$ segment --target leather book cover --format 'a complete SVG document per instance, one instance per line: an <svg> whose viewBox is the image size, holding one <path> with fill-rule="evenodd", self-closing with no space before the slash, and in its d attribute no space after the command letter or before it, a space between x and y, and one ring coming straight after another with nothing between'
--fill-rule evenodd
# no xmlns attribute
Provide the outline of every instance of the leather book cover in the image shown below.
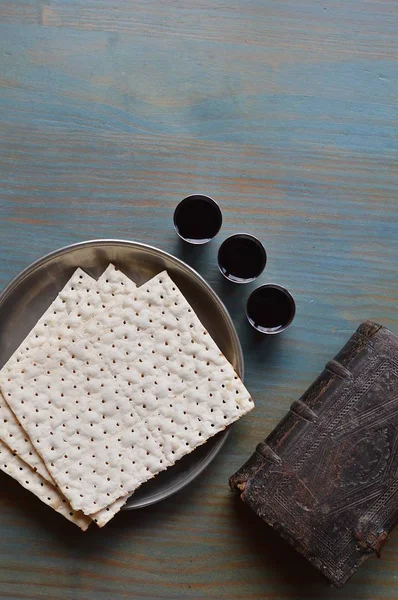
<svg viewBox="0 0 398 600"><path fill-rule="evenodd" d="M398 337L388 329L369 321L362 323L335 358L327 363L322 373L298 401L293 402L288 413L265 440L259 444L251 458L230 479L230 488L240 490L242 498L259 516L282 535L335 585L340 588L357 569L360 564L372 554L379 554L398 518Z"/></svg>

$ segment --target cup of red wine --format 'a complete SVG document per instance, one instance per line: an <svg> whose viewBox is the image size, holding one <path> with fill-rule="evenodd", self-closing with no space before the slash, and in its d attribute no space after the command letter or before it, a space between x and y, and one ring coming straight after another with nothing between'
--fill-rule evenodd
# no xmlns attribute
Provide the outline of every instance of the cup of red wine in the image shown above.
<svg viewBox="0 0 398 600"><path fill-rule="evenodd" d="M206 243L212 240L219 232L222 224L222 215L221 210L217 203L211 198L207 196L197 194L186 197L178 204L174 212L174 218L173 220L175 229L180 238L189 243L197 245Z"/></svg>
<svg viewBox="0 0 398 600"><path fill-rule="evenodd" d="M255 289L248 298L246 309L246 315L249 322L255 330L263 334L277 334L283 332L292 322L294 318L296 309L294 300L291 294L282 286L275 284L265 284Z"/></svg>
<svg viewBox="0 0 398 600"><path fill-rule="evenodd" d="M267 257L264 247L260 241L252 235L244 233L240 233L229 236L220 246L218 254L218 267L223 276L231 282L241 284L248 283L256 279L263 271L266 265Z"/></svg>

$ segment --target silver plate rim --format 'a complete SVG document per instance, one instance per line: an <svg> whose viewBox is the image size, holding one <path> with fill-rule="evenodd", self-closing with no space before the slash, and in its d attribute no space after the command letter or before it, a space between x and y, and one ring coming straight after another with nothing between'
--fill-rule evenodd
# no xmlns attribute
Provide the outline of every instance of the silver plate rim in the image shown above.
<svg viewBox="0 0 398 600"><path fill-rule="evenodd" d="M142 242L113 238L95 238L63 246L46 254L32 262L19 272L3 289L0 293L0 314L4 303L10 294L29 276L41 267L60 256L81 248L100 246L123 246L139 248L151 254L164 257L186 272L187 276L194 279L204 288L223 315L225 324L229 330L234 341L237 360L236 370L243 381L244 377L244 357L240 341L231 317L225 305L213 289L197 271L182 260L166 251ZM217 442L192 473L187 475L183 480L171 487L163 497L151 499L151 496L132 506L125 505L122 509L123 511L140 509L157 503L170 497L184 488L193 481L210 465L225 443L230 431L230 427L218 434L219 438Z"/></svg>

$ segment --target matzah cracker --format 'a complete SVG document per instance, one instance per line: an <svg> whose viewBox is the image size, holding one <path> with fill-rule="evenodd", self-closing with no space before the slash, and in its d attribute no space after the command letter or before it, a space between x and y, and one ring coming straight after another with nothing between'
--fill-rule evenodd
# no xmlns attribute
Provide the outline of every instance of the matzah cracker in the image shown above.
<svg viewBox="0 0 398 600"><path fill-rule="evenodd" d="M123 496L105 508L98 512L94 514L90 515L90 518L101 528L107 524L121 509L126 503L130 495L130 494Z"/></svg>
<svg viewBox="0 0 398 600"><path fill-rule="evenodd" d="M75 329L79 330L84 322L90 319L102 307L109 304L119 294L131 293L135 291L136 285L110 263L97 282L79 268L75 272L66 286L62 289L54 302L44 314L19 348L7 364L11 365L14 360L27 352L27 347L31 350L44 345L57 346L57 338L51 335L52 329L54 329L69 316L68 337L74 335Z"/></svg>
<svg viewBox="0 0 398 600"><path fill-rule="evenodd" d="M81 300L88 300L87 295L95 282L79 268L40 320L38 326L47 326L52 319L62 319L67 314L74 310ZM93 309L108 296L114 296L122 292L132 292L136 287L132 281L110 264L99 280L103 285L99 287L100 291L99 296L91 294L89 306L94 307L84 311L82 320L89 317ZM128 500L126 496L92 517L100 527L110 520ZM48 480L52 481L41 459L32 446L25 432L23 432L26 443L25 452L29 452L31 466L38 466L37 470L43 472ZM7 421L13 421L14 429L17 422L7 405L4 410L12 414ZM27 344L21 344L21 354L25 353ZM15 437L11 429L8 435ZM51 345L55 342L50 339Z"/></svg>
<svg viewBox="0 0 398 600"><path fill-rule="evenodd" d="M20 419L25 418L26 428L34 445L43 458L52 476L73 507L89 515L95 513L129 492L162 468L162 455L159 448L152 441L150 433L139 418L129 401L118 394L114 379L85 341L75 337L75 343L70 342L64 326L58 328L59 352L55 355L49 355L38 347L33 364L29 356L21 358L21 365L24 372L9 382L0 381L9 403ZM25 390L26 381L32 381L31 389ZM126 464L132 466L132 472L125 468Z"/></svg>
<svg viewBox="0 0 398 600"><path fill-rule="evenodd" d="M24 487L33 493L43 502L61 514L70 521L80 527L83 531L87 529L92 520L79 512L73 511L70 505L55 487L50 484L27 465L7 447L4 443L0 442L0 469L4 472L12 477Z"/></svg>
<svg viewBox="0 0 398 600"><path fill-rule="evenodd" d="M254 405L248 392L230 364L222 354L182 294L167 273L163 272L136 291L134 295L119 295L108 312L113 315L109 319L105 335L100 335L102 321L88 320L85 329L92 335L90 342L108 365L124 394L131 397L137 412L148 425L156 441L162 446L166 464L171 464L252 409Z"/></svg>
<svg viewBox="0 0 398 600"><path fill-rule="evenodd" d="M34 445L42 457L57 484L76 510L81 509L87 515L93 514L127 494L162 469L163 459L161 449L154 441L150 432L138 416L128 398L122 398L117 384L99 355L95 354L81 333L81 327L75 327L84 312L79 306L77 314L74 310L61 324L54 320L48 328L58 341L56 351L49 353L39 346L19 357L18 369L12 376L2 370L1 386L7 401L20 420L26 423L26 429ZM104 320L108 318L106 311L102 311ZM39 335L46 335L47 331L42 330ZM118 405L123 401L123 411Z"/></svg>
<svg viewBox="0 0 398 600"><path fill-rule="evenodd" d="M98 280L98 289L100 297L102 301L108 301L109 295L114 296L118 294L130 294L134 292L137 286L134 282L121 271L115 268L113 264L110 263ZM120 498L110 505L98 512L90 516L100 528L107 523L118 513L128 500L129 494Z"/></svg>
<svg viewBox="0 0 398 600"><path fill-rule="evenodd" d="M119 293L132 292L137 287L132 281L110 264L98 280L103 283L99 294L93 295L92 290L98 283L82 270L78 268L29 334L29 346L25 339L5 366L10 374L13 368L19 368L16 357L24 355L29 349L42 345L44 340L48 349L58 340L47 337L43 338L43 328L56 321L60 322L64 318L87 300L87 295L91 293L91 302L83 307L82 320L90 318L95 310L105 298L114 296ZM0 393L0 439L9 446L12 451L17 453L21 458L49 482L54 483L42 460L32 445L28 436Z"/></svg>
<svg viewBox="0 0 398 600"><path fill-rule="evenodd" d="M175 439L175 434L171 432L177 424L181 430L181 423L175 423L173 416L170 418L170 414L174 415L173 410L171 412L167 409L165 412L165 406L160 406L161 410L157 410L156 414L152 414L151 418L156 420L158 424L164 426L164 422L166 419L166 436L162 432L162 427L157 427L164 439L168 441L170 447L164 459L159 461L160 463L172 464L176 458L188 452L201 443L208 437L214 434L217 430L221 429L244 413L251 409L253 405L247 392L233 371L232 367L229 365L233 375L234 381L233 385L235 386L234 390L227 390L230 392L234 391L235 393L239 394L239 397L235 397L234 403L235 415L230 412L230 415L226 414L225 407L221 407L220 414L212 415L210 423L205 421L204 425L196 425L202 421L201 417L199 415L203 407L202 405L198 411L197 407L192 409L187 418L187 411L178 411L175 413L178 417L178 419L182 418L183 422L187 423L191 427L184 426L184 431L188 431L188 433L184 434L186 441L184 442L186 448L182 447L181 435L180 432L176 441ZM136 297L133 298L134 302L139 303L134 307L137 309L144 308L141 314L135 315L141 318L133 322L136 329L136 333L140 333L141 330L146 333L145 339L150 340L157 339L157 347L153 341L150 342L152 348L151 353L159 350L161 342L161 335L165 335L162 331L159 327L160 324L166 330L170 328L165 324L170 315L166 315L166 310L157 310L149 313L154 317L153 319L144 314L145 309L145 302L149 302L149 306L151 303L151 299L156 308L156 300L161 300L161 301L158 307L168 309L173 303L174 298L174 304L176 307L181 299L178 295L179 293L171 282L171 287L166 296L162 293L161 287L153 290L153 295L151 296L151 291L150 287L146 293L150 294L150 295L145 297L146 294L140 294L140 298L138 298L140 290L137 291ZM214 342L212 342L202 348L200 342L204 340L198 339L209 334L203 331L203 327L197 318L196 329L197 339L194 338L190 339L191 343L198 344L197 351L199 355L203 351L208 353L206 363L210 363L206 366L213 366L217 364L216 356L221 357L225 362L228 365L227 361L222 356ZM159 464L155 467L154 467L153 459L149 469L149 473L143 474L141 481L137 481L137 478L134 479L134 473L130 473L130 476L127 476L126 480L128 489L131 490L150 477L154 474L163 467ZM172 372L163 372L160 374L164 377L173 377L173 388L167 389L167 393L171 391L178 401L176 394L180 393L178 386L182 379L176 376L176 371L173 367ZM80 494L83 498L83 500L76 500L84 505L91 500L92 502L94 497L99 498L103 498L104 488L102 485L99 492L93 493L93 497L89 499L87 497L87 493ZM89 347L86 344L87 340L79 340L80 347L78 348L80 356L78 357L82 364L85 364L90 361L84 361L82 354L84 354L83 347L87 351ZM97 332L100 330L105 331L108 329L108 333L111 334L115 333L109 325L110 321L105 325L106 318L102 314L102 323L100 318L99 324L100 328ZM166 333L166 335L174 335L177 339L180 335L178 329L178 325L176 331L173 331L173 325L171 325L169 333ZM136 365L131 356L130 360L133 366L133 370L138 368L142 371L142 368L139 364L139 358ZM179 358L178 352L182 352L182 348L175 348L175 353L172 354L174 361L177 356ZM131 403L126 407L124 403L120 414L125 414L125 409L132 410ZM93 471L93 476L89 477L90 480L88 484L89 486L96 478L96 470ZM180 321L180 317L174 315L172 321L175 329L175 323ZM112 495L108 491L107 496L117 498L120 494L120 490ZM193 312L189 305L184 306L188 314ZM138 376L144 378L148 376L142 372L138 374ZM170 421L171 429L167 432L167 421ZM126 465L129 468L132 464L127 457ZM129 309L134 308L132 304L127 301L127 306ZM61 335L60 347L65 346L64 342ZM230 398L228 398L228 403L230 404L229 409L233 406ZM192 429L197 435L198 440L192 435ZM113 320L113 314L107 314L106 316ZM221 399L223 404L227 404L225 397ZM210 413L214 412L213 406L210 406ZM190 323L189 327L195 328L195 324ZM159 286L163 285L162 281L159 277ZM174 296L170 293L177 291L177 296ZM45 372L44 366L42 362L41 367L42 371ZM142 348L142 344L138 341L137 346ZM212 404L217 407L217 403L215 399ZM196 406L199 406L199 398L197 398ZM40 357L43 359L44 363L48 365L44 357ZM66 331L65 339L67 339L69 334ZM220 373L223 373L223 367L220 367ZM146 406L142 406L142 410L146 411ZM35 426L39 427L40 423L36 422ZM169 345L167 338L164 344ZM116 473L112 472L112 481L115 474ZM96 341L101 344L101 335L100 339ZM239 385L242 385L243 390L239 389ZM173 409L173 404L167 408L172 409ZM224 384L221 384L221 387L228 387ZM205 426L208 426L208 431L205 431ZM73 496L75 496L76 490L73 490ZM167 362L167 355L163 357ZM157 367L157 365L153 363L152 367ZM106 413L101 416L107 418ZM182 318L182 323L179 325L183 325L184 318ZM146 459L149 461L154 458L151 455L151 459ZM96 322L95 327L98 327L98 322ZM123 301L124 303L125 298L122 294ZM117 379L116 374L112 378ZM68 471L64 475L70 475ZM68 486L65 486L65 489L69 490ZM118 455L121 457L126 458L126 456ZM203 429L205 436L201 433ZM72 504L77 508L80 506ZM169 393L167 395L169 400L170 398ZM180 309L175 309L176 311L181 310L181 306ZM128 326L132 326L131 321ZM103 353L98 351L98 355ZM57 364L53 366L57 369ZM156 386L156 381L152 383ZM65 434L65 438L70 436ZM90 509L86 506L86 511ZM175 340L177 344L178 347L178 340ZM86 358L90 358L89 357L86 353ZM165 365L167 371L168 365ZM36 417L40 420L42 417ZM95 422L90 425L94 426ZM98 506L97 502L93 503ZM73 324L73 320L69 322ZM125 326L127 322L122 324ZM30 366L28 362L26 366ZM151 383L148 378L149 385ZM181 383L185 383L183 379ZM43 380L39 383L43 384ZM132 398L127 400L135 400ZM64 422L62 426L66 426ZM37 443L41 443L39 439ZM137 351L142 353L142 350ZM195 360L195 355L192 356ZM198 356L199 360L202 357ZM211 392L209 397L212 397ZM210 377L209 382L212 381ZM222 416L223 421L220 420ZM72 483L74 479L72 476ZM124 444L125 440L121 443ZM178 314L182 314L180 311ZM154 333L150 333L151 330ZM102 346L103 349L106 346ZM155 346L157 350L154 350ZM170 379L168 383L172 381ZM224 392L224 396L225 396L226 392ZM106 400L104 404L107 404ZM100 432L101 435L104 432ZM93 441L97 441L94 438ZM90 508L93 508L92 504ZM91 320L96 321L96 319ZM199 371L195 374L197 375ZM140 301L141 305L139 306ZM190 427L191 431L189 431Z"/></svg>
<svg viewBox="0 0 398 600"><path fill-rule="evenodd" d="M135 283L121 271L115 268L113 264L110 263L98 280L98 289L102 301L107 301L109 294L113 296L121 293L126 294L133 293L137 287ZM120 510L126 503L130 494L129 494L120 498L102 510L90 516L100 528L108 523Z"/></svg>
<svg viewBox="0 0 398 600"><path fill-rule="evenodd" d="M55 318L60 320L74 309L76 305L84 298L95 281L81 269L78 268L50 306L42 316L28 336L29 340L29 346L26 338L0 372L0 378L2 372L8 371L10 378L14 369L20 370L17 356L21 357L31 348L43 343L43 338L38 334L45 325L47 321ZM22 425L16 418L0 392L0 439L14 452L45 479L50 482L54 483L41 458L34 448Z"/></svg>
<svg viewBox="0 0 398 600"><path fill-rule="evenodd" d="M111 263L99 278L97 282L101 285L98 287L101 298L109 299L109 296L113 296L119 294L127 294L134 293L137 286L129 277L119 270Z"/></svg>

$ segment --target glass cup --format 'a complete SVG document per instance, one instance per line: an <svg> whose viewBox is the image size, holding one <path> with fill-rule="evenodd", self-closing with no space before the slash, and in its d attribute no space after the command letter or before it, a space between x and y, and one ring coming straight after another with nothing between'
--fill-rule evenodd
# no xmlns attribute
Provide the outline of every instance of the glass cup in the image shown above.
<svg viewBox="0 0 398 600"><path fill-rule="evenodd" d="M221 244L218 254L218 267L223 276L235 283L248 283L256 279L263 271L266 265L267 257L264 247L260 241L255 237L249 234L243 233L239 233L229 237Z"/></svg>
<svg viewBox="0 0 398 600"><path fill-rule="evenodd" d="M294 318L296 310L295 302L291 294L282 286L275 284L265 284L255 289L248 298L246 309L246 315L249 322L258 332L265 334L278 334L285 330L292 322Z"/></svg>
<svg viewBox="0 0 398 600"><path fill-rule="evenodd" d="M222 224L222 215L221 210L217 203L210 197L202 195L191 195L182 200L176 207L173 220L175 229L180 238L191 244L205 244L214 238L218 233Z"/></svg>

